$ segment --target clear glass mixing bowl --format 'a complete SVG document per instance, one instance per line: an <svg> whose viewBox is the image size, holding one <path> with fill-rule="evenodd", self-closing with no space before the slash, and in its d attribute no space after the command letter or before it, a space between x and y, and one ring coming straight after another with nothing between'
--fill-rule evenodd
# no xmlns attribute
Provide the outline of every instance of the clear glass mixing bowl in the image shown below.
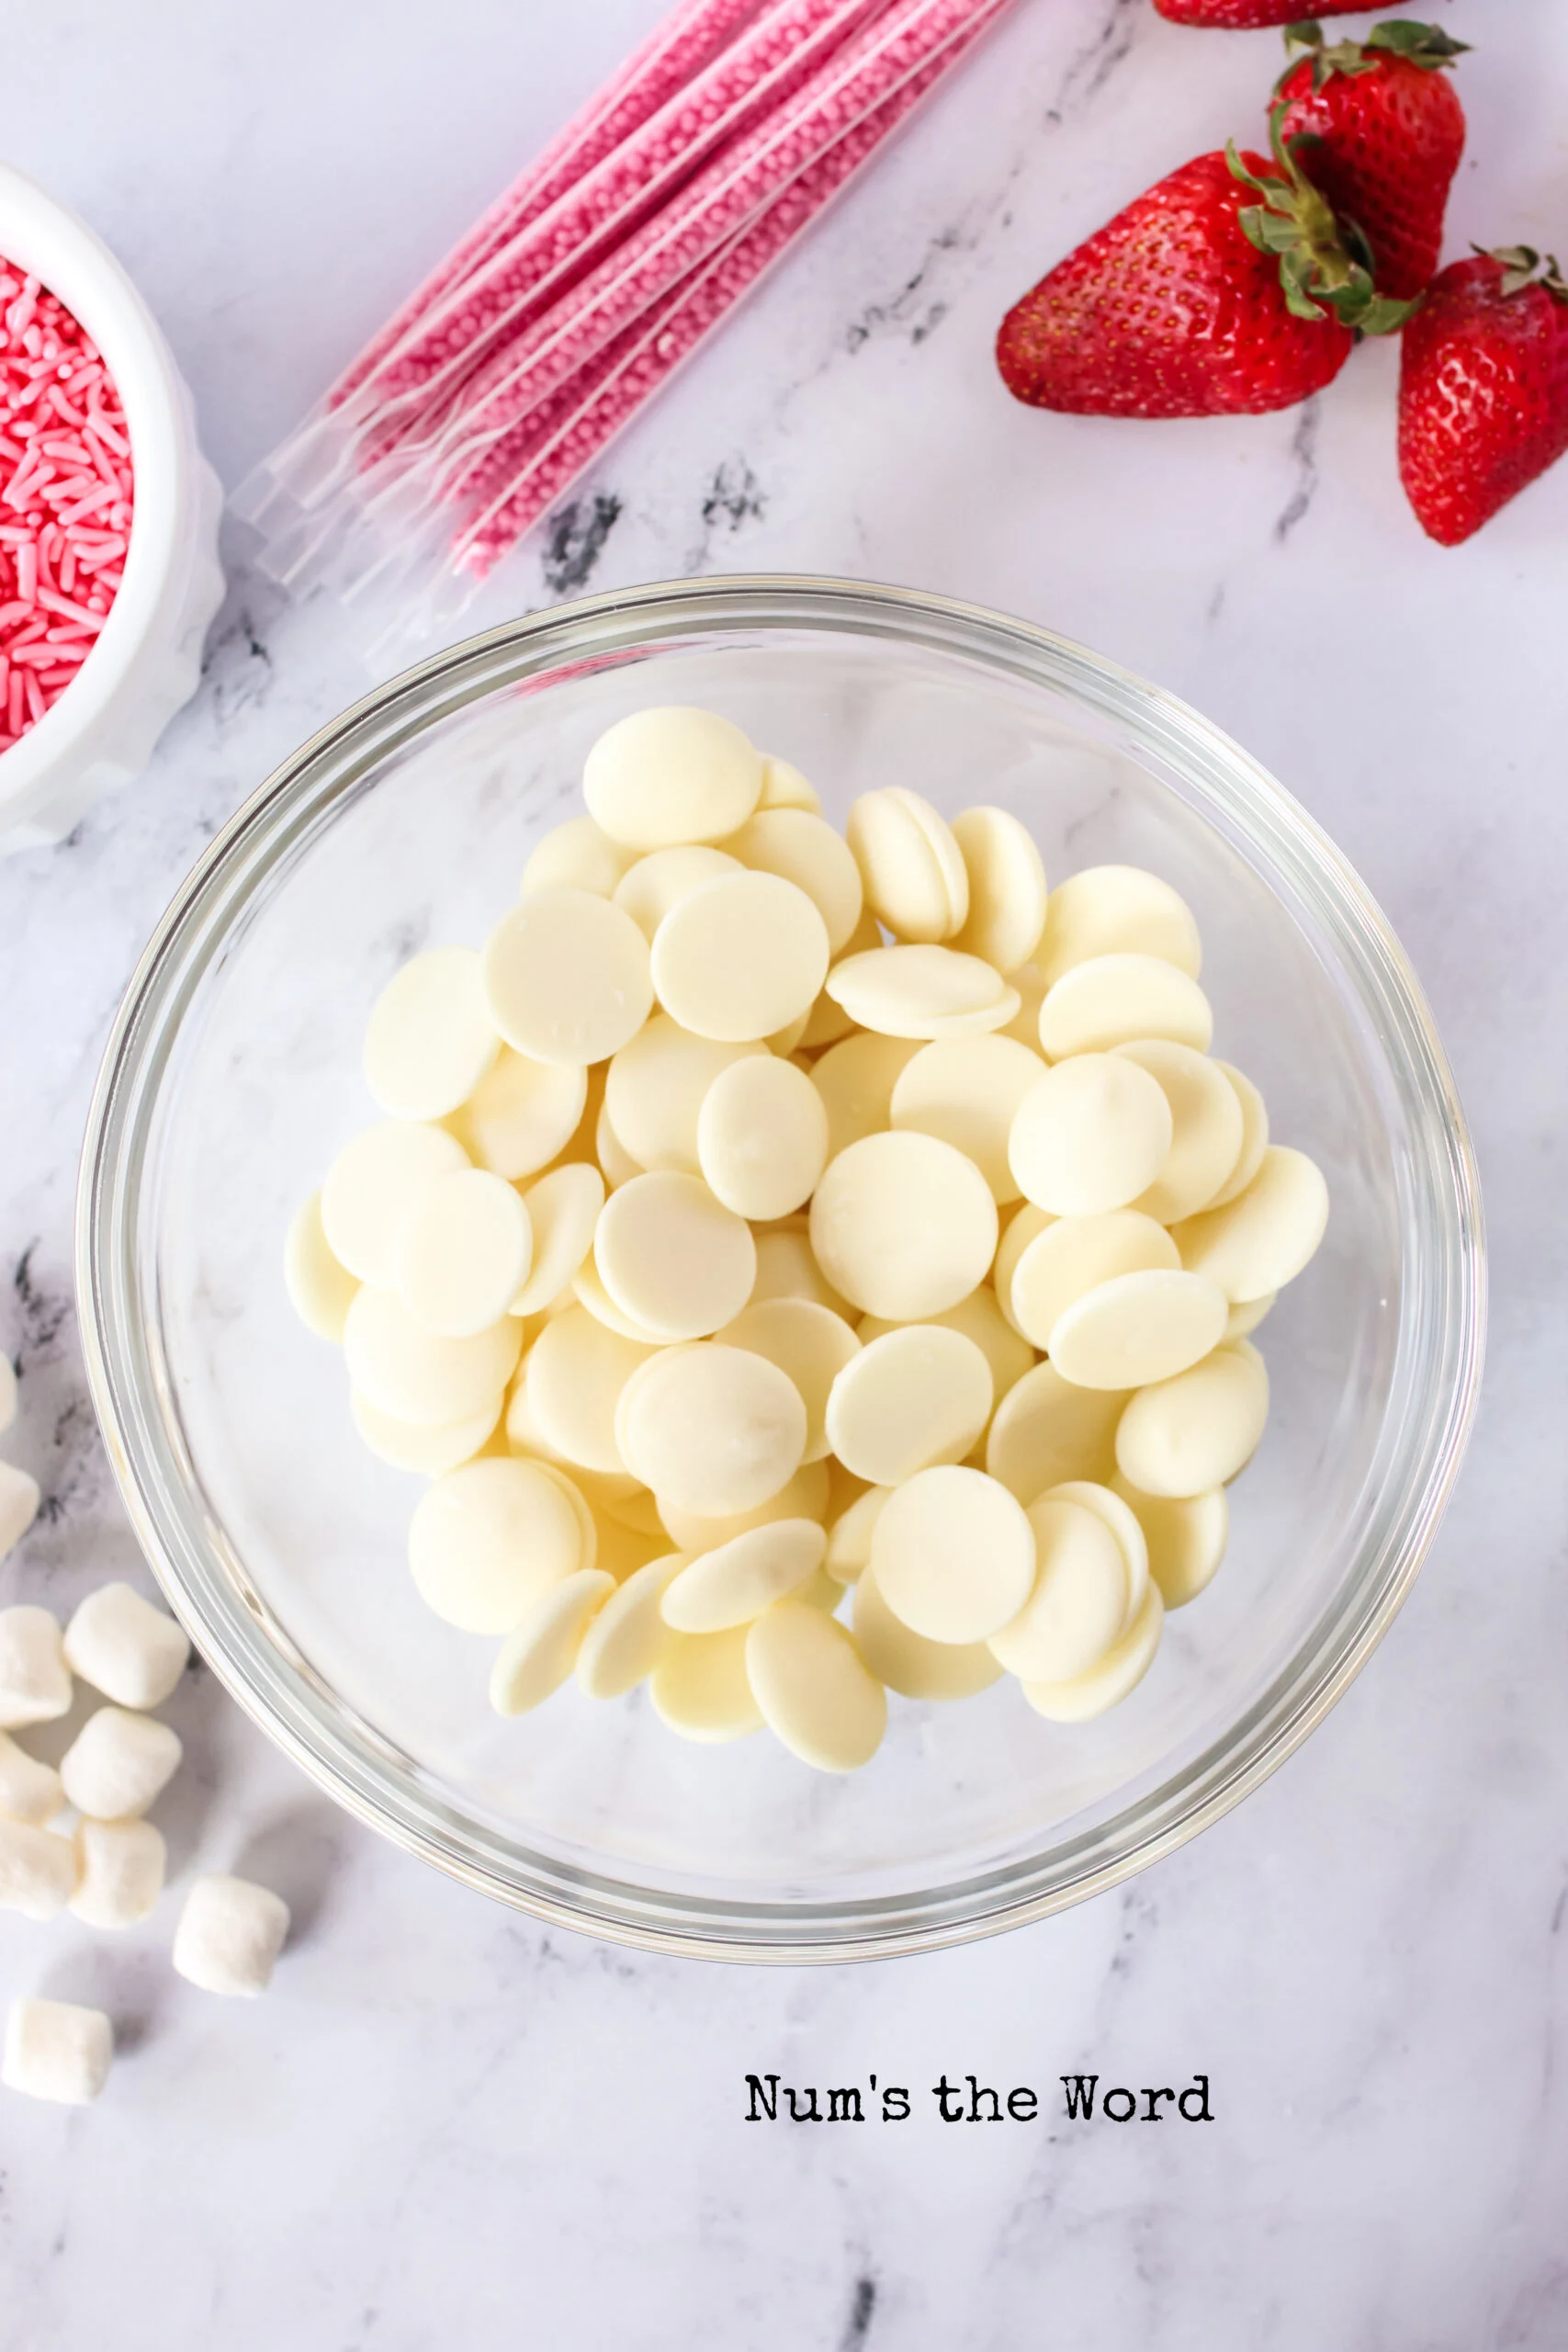
<svg viewBox="0 0 1568 2352"><path fill-rule="evenodd" d="M122 1492L168 1599L234 1697L336 1797L401 1844L501 1898L576 1928L699 1955L798 1961L924 1950L1038 1917L1106 1886L1181 1843L1258 1783L1327 1712L1389 1623L1429 1542L1461 1457L1480 1378L1485 1279L1477 1182L1461 1112L1419 987L1376 904L1321 831L1244 752L1182 704L1043 629L916 593L774 577L658 586L556 609L457 647L379 690L308 742L234 817L181 889L136 972L108 1048L91 1116L79 1203L79 1275L89 1374ZM1220 1049L1262 1084L1277 1137L1308 1148L1326 1170L1335 1206L1324 1249L1262 1329L1275 1402L1264 1446L1235 1492L1232 1553L1212 1589L1172 1619L1153 1671L1126 1704L1081 1727L1044 1723L1007 1682L957 1707L894 1702L886 1743L870 1768L840 1781L807 1770L767 1736L716 1751L671 1737L640 1695L594 1705L569 1687L535 1715L502 1723L484 1701L491 1646L434 1620L405 1569L405 1526L421 1486L370 1458L352 1432L342 1361L295 1322L280 1276L285 1226L343 1141L375 1116L358 1071L366 1013L391 970L427 941L479 941L511 898L532 840L575 808L584 751L603 728L637 706L709 705L807 771L836 821L869 786L912 785L944 810L999 802L1032 827L1053 874L1115 859L1167 876L1198 913Z"/></svg>

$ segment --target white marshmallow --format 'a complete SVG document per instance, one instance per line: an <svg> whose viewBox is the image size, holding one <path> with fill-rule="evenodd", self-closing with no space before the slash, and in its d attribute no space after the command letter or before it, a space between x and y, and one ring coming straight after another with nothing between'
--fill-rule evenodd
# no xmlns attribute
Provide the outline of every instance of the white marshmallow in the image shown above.
<svg viewBox="0 0 1568 2352"><path fill-rule="evenodd" d="M121 1707L141 1710L156 1707L172 1693L189 1657L189 1641L175 1621L122 1581L104 1585L83 1600L67 1624L63 1637L64 1655L71 1670Z"/></svg>
<svg viewBox="0 0 1568 2352"><path fill-rule="evenodd" d="M71 1676L64 1657L59 1623L49 1611L36 1605L21 1604L0 1611L0 1727L14 1728L59 1718L69 1711L72 1702ZM4 1491L0 1487L0 1552L4 1551Z"/></svg>
<svg viewBox="0 0 1568 2352"><path fill-rule="evenodd" d="M152 1824L141 1820L98 1821L85 1818L77 1825L74 1842L79 1867L78 1882L69 1905L73 1912L89 1925L105 1929L125 1928L144 1919L155 1905L165 1878L166 1850L162 1835Z"/></svg>
<svg viewBox="0 0 1568 2352"><path fill-rule="evenodd" d="M38 1826L48 1824L61 1810L65 1801L59 1774L53 1768L29 1755L5 1733L0 1731L0 1818Z"/></svg>
<svg viewBox="0 0 1568 2352"><path fill-rule="evenodd" d="M0 1909L13 1909L39 1921L53 1917L64 1907L73 1891L77 1874L77 1858L70 1840L42 1827L0 1819Z"/></svg>
<svg viewBox="0 0 1568 2352"><path fill-rule="evenodd" d="M170 1727L152 1718L110 1705L91 1715L59 1767L66 1796L83 1814L102 1822L138 1817L147 1810L172 1776L184 1753L178 1736Z"/></svg>
<svg viewBox="0 0 1568 2352"><path fill-rule="evenodd" d="M28 1473L8 1463L0 1462L0 1557L4 1557L20 1540L33 1522L39 1506L40 1493L37 1481Z"/></svg>
<svg viewBox="0 0 1568 2352"><path fill-rule="evenodd" d="M6 2087L32 2097L64 2104L84 2105L95 2100L107 2080L113 2056L113 2032L109 2018L101 2011L46 1999L26 1998L13 2002L8 2014L0 2078Z"/></svg>
<svg viewBox="0 0 1568 2352"><path fill-rule="evenodd" d="M197 1880L188 1893L172 1947L175 1970L201 1989L226 1995L255 1996L268 1989L275 1962L289 1929L289 1909L281 1898L268 1890L237 1877L216 1874Z"/></svg>

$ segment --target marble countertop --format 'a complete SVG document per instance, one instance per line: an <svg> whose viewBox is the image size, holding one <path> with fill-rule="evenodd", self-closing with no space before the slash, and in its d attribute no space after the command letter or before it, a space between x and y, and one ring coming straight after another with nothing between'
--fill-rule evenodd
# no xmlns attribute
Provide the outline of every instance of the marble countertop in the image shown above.
<svg viewBox="0 0 1568 2352"><path fill-rule="evenodd" d="M197 1673L172 1704L192 1759L163 1813L175 1868L250 1868L294 1904L296 1941L260 2007L204 2000L167 1970L167 1917L120 1940L0 1917L0 1990L106 2000L122 2028L112 2095L86 2114L0 2100L0 2352L403 2352L563 2342L747 2352L991 2352L1049 2341L1082 2352L1551 2352L1568 2341L1568 1867L1563 1454L1568 992L1560 901L1568 853L1560 718L1567 466L1459 552L1428 546L1404 509L1393 465L1393 349L1367 347L1326 396L1291 414L1232 424L1135 427L1039 417L999 394L988 351L999 312L1054 258L1165 168L1249 123L1277 65L1275 37L1185 33L1136 0L1021 0L1004 28L492 587L475 621L592 586L730 569L819 569L935 587L1050 622L1187 695L1273 766L1356 861L1403 935L1433 1001L1473 1125L1487 1193L1495 1286L1488 1387L1466 1474L1416 1591L1371 1668L1295 1760L1217 1828L1130 1885L1058 1919L963 1951L871 1969L772 1973L651 1959L547 1931L441 1879L341 1815ZM195 390L207 448L232 484L657 11L658 0L449 0L446 6L59 0L10 28L0 150L86 213L139 277ZM71 1286L72 1185L93 1070L130 965L180 875L267 768L366 684L353 628L325 605L288 609L236 560L199 695L171 729L147 777L54 851L0 865L0 1344L21 1363L22 1419L6 1449L38 1469L47 1505L0 1592L58 1603L136 1560L85 1399ZM1556 0L1493 8L1451 0L1473 137L1451 206L1449 249L1568 233L1568 19ZM746 2073L912 2084L919 2105L899 2130L748 2124ZM1080 2071L1134 2085L1210 2079L1213 2123L1066 2124L1058 2078ZM982 2129L938 2120L927 2086L967 2072L1051 2094L1038 2121Z"/></svg>

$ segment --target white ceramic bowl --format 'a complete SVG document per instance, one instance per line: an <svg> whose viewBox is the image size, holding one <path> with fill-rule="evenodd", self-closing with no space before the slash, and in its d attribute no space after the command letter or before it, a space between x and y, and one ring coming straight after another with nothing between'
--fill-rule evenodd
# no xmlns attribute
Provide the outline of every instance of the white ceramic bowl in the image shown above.
<svg viewBox="0 0 1568 2352"><path fill-rule="evenodd" d="M61 699L0 760L0 854L46 845L63 837L93 801L141 775L166 722L197 689L204 635L224 591L217 551L221 487L199 451L192 400L157 324L125 271L90 228L24 175L0 164L0 255L35 275L75 315L100 351L123 401L132 448L136 506L122 583L95 648Z"/></svg>

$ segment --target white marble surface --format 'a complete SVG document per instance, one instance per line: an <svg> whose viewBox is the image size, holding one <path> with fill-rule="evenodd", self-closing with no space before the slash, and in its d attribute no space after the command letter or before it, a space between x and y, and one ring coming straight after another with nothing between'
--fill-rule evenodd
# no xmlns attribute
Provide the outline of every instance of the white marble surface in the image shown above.
<svg viewBox="0 0 1568 2352"><path fill-rule="evenodd" d="M1564 1632L1564 1025L1561 651L1568 467L1461 552L1429 548L1404 511L1392 468L1393 351L1368 349L1311 410L1234 425L1134 427L1053 420L1014 409L992 378L988 344L1005 302L1136 187L1248 119L1276 65L1274 38L1184 34L1136 0L1023 0L990 49L607 462L588 493L615 503L592 584L735 567L819 568L932 585L1048 620L1185 693L1269 761L1354 857L1400 928L1434 1000L1474 1126L1488 1196L1495 1288L1489 1385L1467 1474L1413 1600L1366 1675L1296 1760L1219 1828L1122 1892L1034 1929L926 1962L786 1973L675 1964L545 1933L439 1879L341 1817L196 1673L171 1706L192 1757L164 1813L176 1866L251 1867L294 1901L299 1933L265 2006L204 1999L168 1972L169 1909L121 1941L0 1918L0 1990L106 1998L122 2026L112 2090L91 2114L0 2100L0 2351L408 2352L525 2342L990 2352L1048 2341L1089 2352L1551 2352L1568 2340ZM140 277L196 390L210 454L233 481L654 11L655 0L449 0L446 6L59 0L9 29L0 151L80 205ZM238 570L202 690L141 786L58 851L0 867L0 1342L21 1362L23 1418L6 1449L39 1468L48 1505L0 1591L62 1601L134 1556L85 1405L69 1283L73 1162L94 1065L130 965L181 872L270 763L362 687L350 635L321 607L286 613ZM1568 226L1568 22L1556 0L1516 0L1506 13L1455 0L1444 21L1485 45L1462 68L1472 136L1449 242L1561 239ZM919 2104L901 2127L747 2125L746 2071L807 2083L908 2082ZM1080 2068L1134 2084L1213 2079L1213 2124L1065 2126L1057 2078ZM1044 2120L994 2128L936 2122L927 2087L942 2070L1050 2093ZM572 568L533 548L486 610L545 602Z"/></svg>

